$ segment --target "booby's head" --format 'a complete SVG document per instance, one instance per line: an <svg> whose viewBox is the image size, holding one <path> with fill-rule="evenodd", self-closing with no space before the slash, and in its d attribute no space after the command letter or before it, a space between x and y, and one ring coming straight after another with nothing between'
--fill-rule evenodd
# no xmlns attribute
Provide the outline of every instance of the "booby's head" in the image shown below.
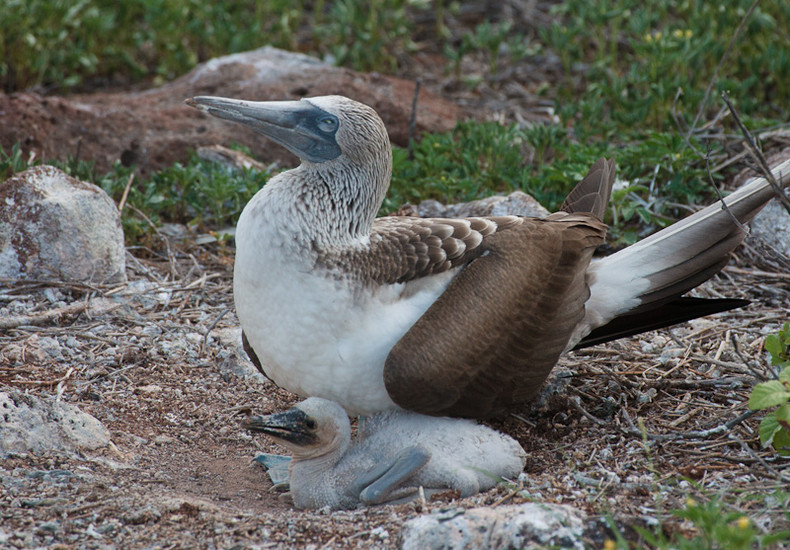
<svg viewBox="0 0 790 550"><path fill-rule="evenodd" d="M343 157L357 164L375 161L390 154L390 145L385 126L376 112L366 105L342 96L322 96L293 101L265 101L259 102L209 96L198 96L186 100L187 104L216 117L244 124L283 146L296 155L304 162L316 164L329 163Z"/></svg>
<svg viewBox="0 0 790 550"><path fill-rule="evenodd" d="M297 459L314 458L339 451L343 454L350 441L350 424L344 409L335 402L320 398L311 397L287 411L266 416L253 416L245 422L244 427L251 431L267 434L289 449Z"/></svg>

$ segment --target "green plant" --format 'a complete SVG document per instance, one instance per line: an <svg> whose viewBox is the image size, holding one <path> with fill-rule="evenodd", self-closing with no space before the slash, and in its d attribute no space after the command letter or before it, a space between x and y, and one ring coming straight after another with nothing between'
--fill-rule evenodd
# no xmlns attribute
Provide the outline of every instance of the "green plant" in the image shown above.
<svg viewBox="0 0 790 550"><path fill-rule="evenodd" d="M412 6L408 0L378 0L366 3L350 0L319 1L312 3L279 0L208 2L201 0L133 0L118 3L107 0L3 0L0 21L0 89L10 92L35 86L57 91L70 91L109 81L123 84L143 80L159 83L179 76L201 62L216 56L249 50L268 44L290 50L333 55L338 63L362 70L393 71L397 66L397 55L412 47L411 35L413 27L406 8L422 9L421 5Z"/></svg>
<svg viewBox="0 0 790 550"><path fill-rule="evenodd" d="M732 509L724 503L721 498L716 497L700 502L689 497L683 507L671 511L673 516L689 521L696 530L696 535L689 539L678 534L669 538L659 529L651 530L636 526L635 528L649 545L661 549L697 550L708 549L746 550L761 544L761 537L750 518L741 511Z"/></svg>
<svg viewBox="0 0 790 550"><path fill-rule="evenodd" d="M778 333L767 336L765 342L765 348L771 356L771 365L778 369L777 379L757 384L752 391L748 404L749 408L753 410L762 410L777 407L763 418L759 427L759 435L763 448L772 445L780 455L790 456L790 323L785 323Z"/></svg>
<svg viewBox="0 0 790 550"><path fill-rule="evenodd" d="M330 17L314 30L324 49L333 55L337 64L351 67L361 71L381 70L391 72L397 68L397 53L414 48L411 39L411 24L406 15L406 2L402 0L375 0L371 2L360 2L356 0L338 0L330 7Z"/></svg>
<svg viewBox="0 0 790 550"><path fill-rule="evenodd" d="M674 109L688 124L694 116L732 36L753 0L738 0L728 5L696 1L680 3L657 0L638 2L634 0L566 0L552 6L553 22L538 31L543 43L557 53L564 69L565 78L557 90L557 104L568 114L582 114L576 118L596 125L608 135L614 129L641 127L664 130L674 126L671 113ZM747 114L786 118L787 110L778 106L776 99L787 92L790 85L790 37L781 31L781 22L790 18L790 5L780 0L762 1L750 16L737 40L734 52L730 55L714 83L714 92L728 89L738 100L739 108ZM676 106L675 97L678 90L684 90L681 100ZM709 103L707 113L712 114L719 106ZM583 116L584 108L595 117Z"/></svg>
<svg viewBox="0 0 790 550"><path fill-rule="evenodd" d="M33 158L24 159L21 147L19 143L14 143L9 153L0 147L0 180L3 181L17 173L22 171L35 163Z"/></svg>
<svg viewBox="0 0 790 550"><path fill-rule="evenodd" d="M471 36L470 42L472 47L486 51L489 59L489 71L492 75L496 75L498 71L498 62L501 48L506 41L507 36L512 26L512 22L507 21L497 24L493 24L489 21L485 21L476 27L474 32Z"/></svg>

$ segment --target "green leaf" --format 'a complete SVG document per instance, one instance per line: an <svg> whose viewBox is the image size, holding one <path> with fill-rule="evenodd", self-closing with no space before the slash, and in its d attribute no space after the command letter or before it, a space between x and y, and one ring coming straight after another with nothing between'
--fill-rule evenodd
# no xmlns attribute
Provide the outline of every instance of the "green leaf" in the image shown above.
<svg viewBox="0 0 790 550"><path fill-rule="evenodd" d="M763 547L767 546L774 543L785 542L790 539L790 530L786 530L773 533L767 534L762 537L761 542Z"/></svg>
<svg viewBox="0 0 790 550"><path fill-rule="evenodd" d="M763 447L766 447L773 443L775 435L781 428L776 417L776 413L770 413L764 417L759 426L758 431L761 443Z"/></svg>
<svg viewBox="0 0 790 550"><path fill-rule="evenodd" d="M786 431L781 429L774 435L773 444L778 453L784 456L790 456L790 434Z"/></svg>
<svg viewBox="0 0 790 550"><path fill-rule="evenodd" d="M779 381L784 383L786 384L790 384L790 366L787 366L780 372L778 377Z"/></svg>
<svg viewBox="0 0 790 550"><path fill-rule="evenodd" d="M786 403L779 407L775 413L778 423L786 430L790 433L790 403Z"/></svg>
<svg viewBox="0 0 790 550"><path fill-rule="evenodd" d="M790 400L790 393L782 382L775 380L757 384L754 388L750 397L748 405L750 409L755 410L763 409L774 406L780 405Z"/></svg>
<svg viewBox="0 0 790 550"><path fill-rule="evenodd" d="M772 335L767 336L765 340L764 346L771 356L771 363L775 365L781 360L782 356L783 346L779 336L775 334L770 334Z"/></svg>

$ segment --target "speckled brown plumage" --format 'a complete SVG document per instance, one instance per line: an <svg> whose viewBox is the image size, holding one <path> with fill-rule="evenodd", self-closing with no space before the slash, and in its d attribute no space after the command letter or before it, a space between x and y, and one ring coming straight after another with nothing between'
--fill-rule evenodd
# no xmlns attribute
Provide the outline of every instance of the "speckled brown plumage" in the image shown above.
<svg viewBox="0 0 790 550"><path fill-rule="evenodd" d="M503 217L454 219L425 219L410 217L387 217L375 219L371 230L369 247L330 251L318 257L317 266L336 276L339 272L362 284L373 285L404 283L430 275L445 272L454 267L462 266L483 253L482 243L486 237L521 224L524 219L513 216Z"/></svg>

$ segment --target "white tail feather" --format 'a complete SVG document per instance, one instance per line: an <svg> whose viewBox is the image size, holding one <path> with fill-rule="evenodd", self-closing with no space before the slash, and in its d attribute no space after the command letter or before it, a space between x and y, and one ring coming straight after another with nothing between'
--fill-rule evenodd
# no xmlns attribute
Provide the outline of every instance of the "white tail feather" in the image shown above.
<svg viewBox="0 0 790 550"><path fill-rule="evenodd" d="M591 295L586 305L586 313L572 340L574 344L595 328L603 325L619 315L683 293L710 277L724 265L730 253L741 241L745 234L738 225L747 223L775 194L766 178L758 177L753 179L725 198L726 211L719 201L613 255L593 261L588 270ZM771 173L784 188L790 183L790 160L774 168Z"/></svg>

